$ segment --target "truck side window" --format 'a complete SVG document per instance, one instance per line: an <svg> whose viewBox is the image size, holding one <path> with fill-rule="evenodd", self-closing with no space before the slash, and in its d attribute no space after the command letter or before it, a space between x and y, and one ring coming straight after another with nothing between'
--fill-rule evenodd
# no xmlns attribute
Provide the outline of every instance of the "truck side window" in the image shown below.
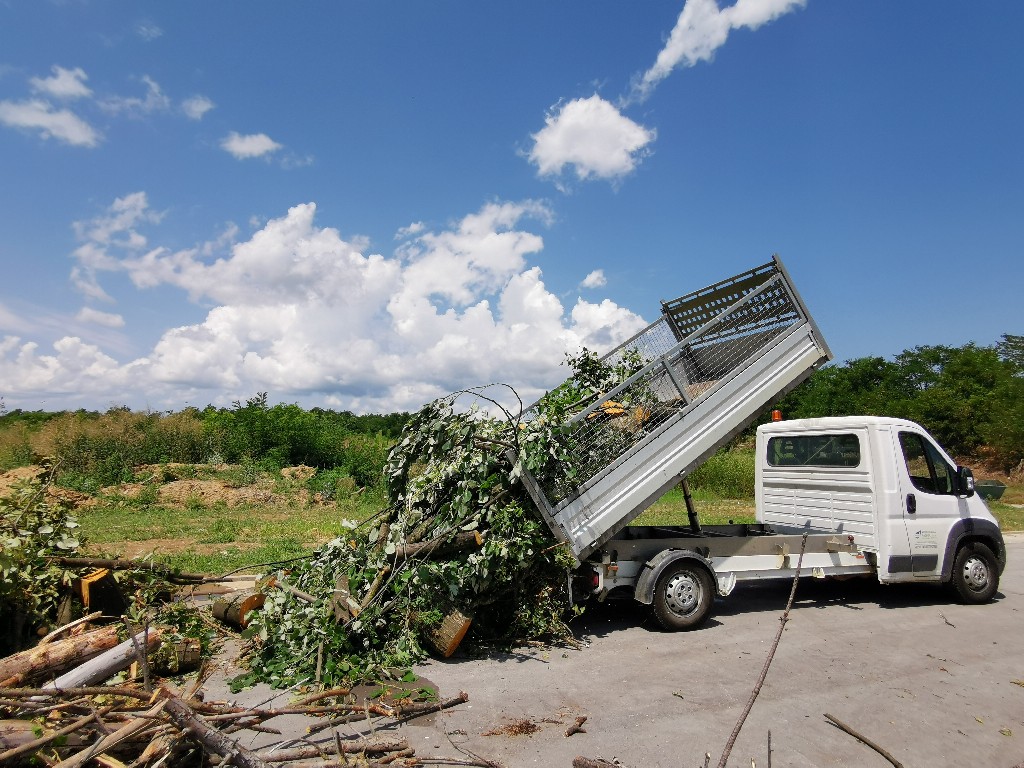
<svg viewBox="0 0 1024 768"><path fill-rule="evenodd" d="M906 432L900 432L899 437L909 475L914 487L923 492L944 495L953 494L955 485L953 479L955 472L947 463L931 443L918 434Z"/></svg>
<svg viewBox="0 0 1024 768"><path fill-rule="evenodd" d="M771 437L767 444L768 463L773 466L857 467L860 463L861 457L859 440L856 434L827 434L825 435L794 435Z"/></svg>

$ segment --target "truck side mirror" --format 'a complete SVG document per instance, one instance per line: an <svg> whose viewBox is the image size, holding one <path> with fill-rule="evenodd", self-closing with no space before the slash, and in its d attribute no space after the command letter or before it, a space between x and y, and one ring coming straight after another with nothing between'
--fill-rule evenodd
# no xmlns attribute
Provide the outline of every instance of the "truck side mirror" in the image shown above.
<svg viewBox="0 0 1024 768"><path fill-rule="evenodd" d="M961 466L957 468L957 474L959 490L959 495L969 498L975 494L975 482L972 470L966 467Z"/></svg>

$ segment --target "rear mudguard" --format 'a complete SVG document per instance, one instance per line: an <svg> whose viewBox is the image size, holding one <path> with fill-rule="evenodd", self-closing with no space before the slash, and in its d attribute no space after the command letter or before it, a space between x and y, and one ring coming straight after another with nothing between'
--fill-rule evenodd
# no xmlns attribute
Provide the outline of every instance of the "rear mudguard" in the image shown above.
<svg viewBox="0 0 1024 768"><path fill-rule="evenodd" d="M634 589L634 597L638 602L648 605L653 603L655 588L660 577L667 568L681 560L694 560L703 565L711 576L713 582L716 586L716 592L720 593L718 579L711 561L693 550L667 549L660 552L644 564Z"/></svg>

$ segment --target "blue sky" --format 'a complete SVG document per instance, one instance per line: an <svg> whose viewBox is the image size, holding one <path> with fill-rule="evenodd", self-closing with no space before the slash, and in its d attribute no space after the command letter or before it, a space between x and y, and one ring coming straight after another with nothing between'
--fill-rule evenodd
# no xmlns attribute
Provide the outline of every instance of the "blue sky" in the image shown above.
<svg viewBox="0 0 1024 768"><path fill-rule="evenodd" d="M529 400L564 377L563 355L584 345L603 350L658 316L659 303L781 255L839 360L896 353L922 344L993 344L1005 333L1024 333L1019 294L1024 275L1024 87L1024 4L1018 2L762 0L633 3L605 0L503 4L460 2L119 2L0 0L0 395L8 409L106 408L115 405L162 410L229 402L268 390L271 400L376 412L407 410L454 389L502 381Z"/></svg>

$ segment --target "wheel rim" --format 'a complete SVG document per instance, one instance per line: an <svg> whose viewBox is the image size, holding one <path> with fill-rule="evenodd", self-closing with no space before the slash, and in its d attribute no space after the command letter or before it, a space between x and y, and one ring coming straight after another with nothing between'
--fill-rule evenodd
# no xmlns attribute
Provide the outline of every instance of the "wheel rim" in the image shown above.
<svg viewBox="0 0 1024 768"><path fill-rule="evenodd" d="M971 556L964 562L963 573L964 582L968 588L974 591L981 591L985 589L989 581L989 571L987 563L981 558L975 556Z"/></svg>
<svg viewBox="0 0 1024 768"><path fill-rule="evenodd" d="M665 590L666 605L674 613L681 616L686 616L694 612L700 603L701 593L701 584L694 574L687 572L682 572L672 576L666 585Z"/></svg>

